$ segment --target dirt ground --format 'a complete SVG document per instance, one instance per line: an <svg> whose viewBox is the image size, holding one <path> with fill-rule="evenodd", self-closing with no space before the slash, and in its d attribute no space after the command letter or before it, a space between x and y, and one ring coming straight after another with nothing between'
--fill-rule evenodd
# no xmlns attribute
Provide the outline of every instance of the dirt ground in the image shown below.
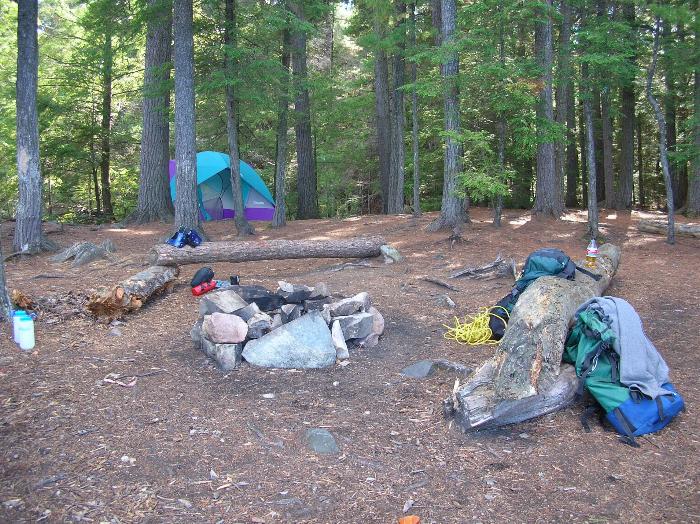
<svg viewBox="0 0 700 524"><path fill-rule="evenodd" d="M663 432L640 439L639 450L620 443L615 434L597 426L587 435L580 426L581 405L515 426L465 435L448 426L442 415L441 401L451 393L455 376L443 370L422 381L401 376L400 369L420 359L447 359L475 367L493 352L494 346L466 347L444 339L444 324L493 303L510 289L509 280L454 280L458 293L419 279L427 275L445 280L452 269L491 262L499 253L522 261L530 251L547 245L562 248L577 259L585 253L585 212L571 213L560 222L531 220L528 212L508 210L501 230L490 226L488 210L476 209L460 243L450 246L445 232L427 233L424 228L432 218L365 216L351 219L294 222L282 230L260 229L258 238L321 239L380 233L407 257L404 263L330 270L339 260L278 261L212 265L219 278L238 273L243 283L275 287L278 279L307 284L326 282L333 292L349 295L366 289L386 319L386 331L377 348L352 351L349 366L310 371L267 370L244 365L234 372L223 373L194 348L188 333L199 312L187 284L197 267L184 267L176 290L124 319L120 335L109 334L111 327L82 318L52 323L37 322L37 349L29 355L19 352L3 324L0 348L0 518L4 522L219 522L232 523L313 522L392 523L407 512L421 517L421 523L512 522L700 522L700 425L694 408L700 401L700 298L700 240L680 237L675 247L666 245L663 237L638 233L635 222L650 213L601 213L601 226L606 239L622 246L622 261L608 293L625 298L636 307L650 336L669 363L673 380L689 407ZM48 256L7 262L9 286L34 297L91 290L139 271L139 258L166 235L166 225L124 229L69 226L48 236L65 247L79 240L115 240L119 262L98 262L80 270L49 262ZM304 433L314 426L332 431L341 450L337 455L316 455L305 446ZM233 238L231 222L205 225L211 239ZM447 292L457 304L455 310L436 304L436 297ZM2 224L2 244L9 247L12 224ZM116 374L131 388L102 380Z"/></svg>

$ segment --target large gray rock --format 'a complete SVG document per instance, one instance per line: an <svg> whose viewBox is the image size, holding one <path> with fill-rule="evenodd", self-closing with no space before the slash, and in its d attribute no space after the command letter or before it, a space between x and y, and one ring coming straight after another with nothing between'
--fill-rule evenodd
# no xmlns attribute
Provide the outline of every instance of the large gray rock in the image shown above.
<svg viewBox="0 0 700 524"><path fill-rule="evenodd" d="M371 306L371 300L367 292L362 292L350 298L343 299L330 305L330 310L331 316L335 317L351 315L357 312L367 312Z"/></svg>
<svg viewBox="0 0 700 524"><path fill-rule="evenodd" d="M224 290L217 292L209 293L200 300L200 316L211 314L216 312L223 313L234 313L248 306L248 303L244 300L235 292L231 290Z"/></svg>
<svg viewBox="0 0 700 524"><path fill-rule="evenodd" d="M366 337L372 333L374 317L371 313L357 313L347 316L339 316L334 319L339 322L346 340Z"/></svg>
<svg viewBox="0 0 700 524"><path fill-rule="evenodd" d="M299 304L285 304L281 308L282 323L287 323L292 321L300 317L303 312L303 307Z"/></svg>
<svg viewBox="0 0 700 524"><path fill-rule="evenodd" d="M369 308L368 312L373 315L373 321L372 334L379 336L383 334L385 327L385 322L383 317L379 311L373 306Z"/></svg>
<svg viewBox="0 0 700 524"><path fill-rule="evenodd" d="M384 258L385 263L390 264L390 263L399 262L404 258L397 249L391 246L387 245L380 246L380 250Z"/></svg>
<svg viewBox="0 0 700 524"><path fill-rule="evenodd" d="M330 291L326 283L321 282L315 284L312 289L312 292L309 298L312 300L325 298L330 297Z"/></svg>
<svg viewBox="0 0 700 524"><path fill-rule="evenodd" d="M202 325L202 331L205 337L215 343L239 343L244 341L248 333L249 328L245 321L236 315L216 312L205 316Z"/></svg>
<svg viewBox="0 0 700 524"><path fill-rule="evenodd" d="M333 343L335 347L336 351L336 355L338 359L342 360L347 359L350 357L348 349L342 329L339 321L335 320L333 323L331 331Z"/></svg>
<svg viewBox="0 0 700 524"><path fill-rule="evenodd" d="M272 317L263 312L258 312L247 321L248 331L248 338L255 339L262 337L272 329Z"/></svg>
<svg viewBox="0 0 700 524"><path fill-rule="evenodd" d="M249 303L254 302L257 304L262 311L268 312L280 307L284 302L282 297L273 293L262 286L232 286L232 290L236 292L242 299Z"/></svg>
<svg viewBox="0 0 700 524"><path fill-rule="evenodd" d="M421 360L405 368L401 372L401 374L412 378L424 378L428 377L433 374L436 370L436 366L432 360Z"/></svg>
<svg viewBox="0 0 700 524"><path fill-rule="evenodd" d="M336 352L328 326L318 312L312 312L281 326L273 331L258 339L249 341L243 349L243 358L251 364L262 367L279 368L321 368L331 366L336 360Z"/></svg>
<svg viewBox="0 0 700 524"><path fill-rule="evenodd" d="M216 361L220 368L225 371L229 371L240 366L242 359L243 344L217 344L203 337L201 349L208 357Z"/></svg>

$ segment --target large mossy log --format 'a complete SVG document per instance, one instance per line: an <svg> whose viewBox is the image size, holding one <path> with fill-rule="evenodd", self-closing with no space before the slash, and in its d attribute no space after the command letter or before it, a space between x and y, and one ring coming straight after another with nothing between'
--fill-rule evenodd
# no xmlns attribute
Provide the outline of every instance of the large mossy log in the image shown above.
<svg viewBox="0 0 700 524"><path fill-rule="evenodd" d="M666 235L668 230L668 225L666 222L653 220L639 220L638 227L639 231L655 234ZM674 227L676 236L683 236L700 238L700 225L688 224L684 224L676 222Z"/></svg>
<svg viewBox="0 0 700 524"><path fill-rule="evenodd" d="M103 288L91 296L86 307L95 316L109 319L120 318L126 313L139 309L147 301L153 297L162 293L171 291L179 274L179 268L166 266L152 266L138 273L110 288Z"/></svg>
<svg viewBox="0 0 700 524"><path fill-rule="evenodd" d="M206 242L195 248L188 247L176 248L166 244L157 245L150 251L150 264L164 266L220 262L241 262L282 259L323 258L356 258L375 257L380 255L380 247L387 242L380 236L369 236L330 240L285 240Z"/></svg>
<svg viewBox="0 0 700 524"><path fill-rule="evenodd" d="M479 367L461 387L456 388L451 397L445 400L445 412L463 431L498 426L519 422L557 410L569 404L575 396L577 380L572 366L562 363L562 354L569 327L577 308L586 301L603 293L608 286L619 265L620 249L612 244L606 244L601 247L595 272L603 277L598 281L577 271L574 281L551 277L541 277L520 296L511 316L507 329L494 356Z"/></svg>

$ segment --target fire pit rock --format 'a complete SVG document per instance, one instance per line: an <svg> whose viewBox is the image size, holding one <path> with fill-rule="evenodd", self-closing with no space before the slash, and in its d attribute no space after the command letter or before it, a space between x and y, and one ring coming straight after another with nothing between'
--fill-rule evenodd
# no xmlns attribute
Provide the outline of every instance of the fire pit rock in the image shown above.
<svg viewBox="0 0 700 524"><path fill-rule="evenodd" d="M334 298L324 283L310 287L281 281L275 293L261 286L236 286L204 296L200 303L200 316L191 330L191 338L197 347L226 371L239 367L243 360L257 366L276 368L323 368L350 357L349 349L376 347L384 329L384 319L377 309L372 306L369 294L364 292L348 298Z"/></svg>

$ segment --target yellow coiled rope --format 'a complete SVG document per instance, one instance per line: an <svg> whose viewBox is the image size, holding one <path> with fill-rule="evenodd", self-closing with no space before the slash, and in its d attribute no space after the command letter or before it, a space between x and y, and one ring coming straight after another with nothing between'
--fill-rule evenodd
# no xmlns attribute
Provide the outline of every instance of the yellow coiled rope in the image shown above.
<svg viewBox="0 0 700 524"><path fill-rule="evenodd" d="M492 339L493 333L489 326L489 321L491 316L501 319L506 325L507 321L502 316L498 315L493 312L496 308L502 309L505 313L506 318L509 314L506 308L499 306L492 307L481 307L477 316L470 316L462 323L456 316L454 327L443 325L448 331L443 335L447 339L454 340L461 344L471 345L494 344L498 344L498 341Z"/></svg>

